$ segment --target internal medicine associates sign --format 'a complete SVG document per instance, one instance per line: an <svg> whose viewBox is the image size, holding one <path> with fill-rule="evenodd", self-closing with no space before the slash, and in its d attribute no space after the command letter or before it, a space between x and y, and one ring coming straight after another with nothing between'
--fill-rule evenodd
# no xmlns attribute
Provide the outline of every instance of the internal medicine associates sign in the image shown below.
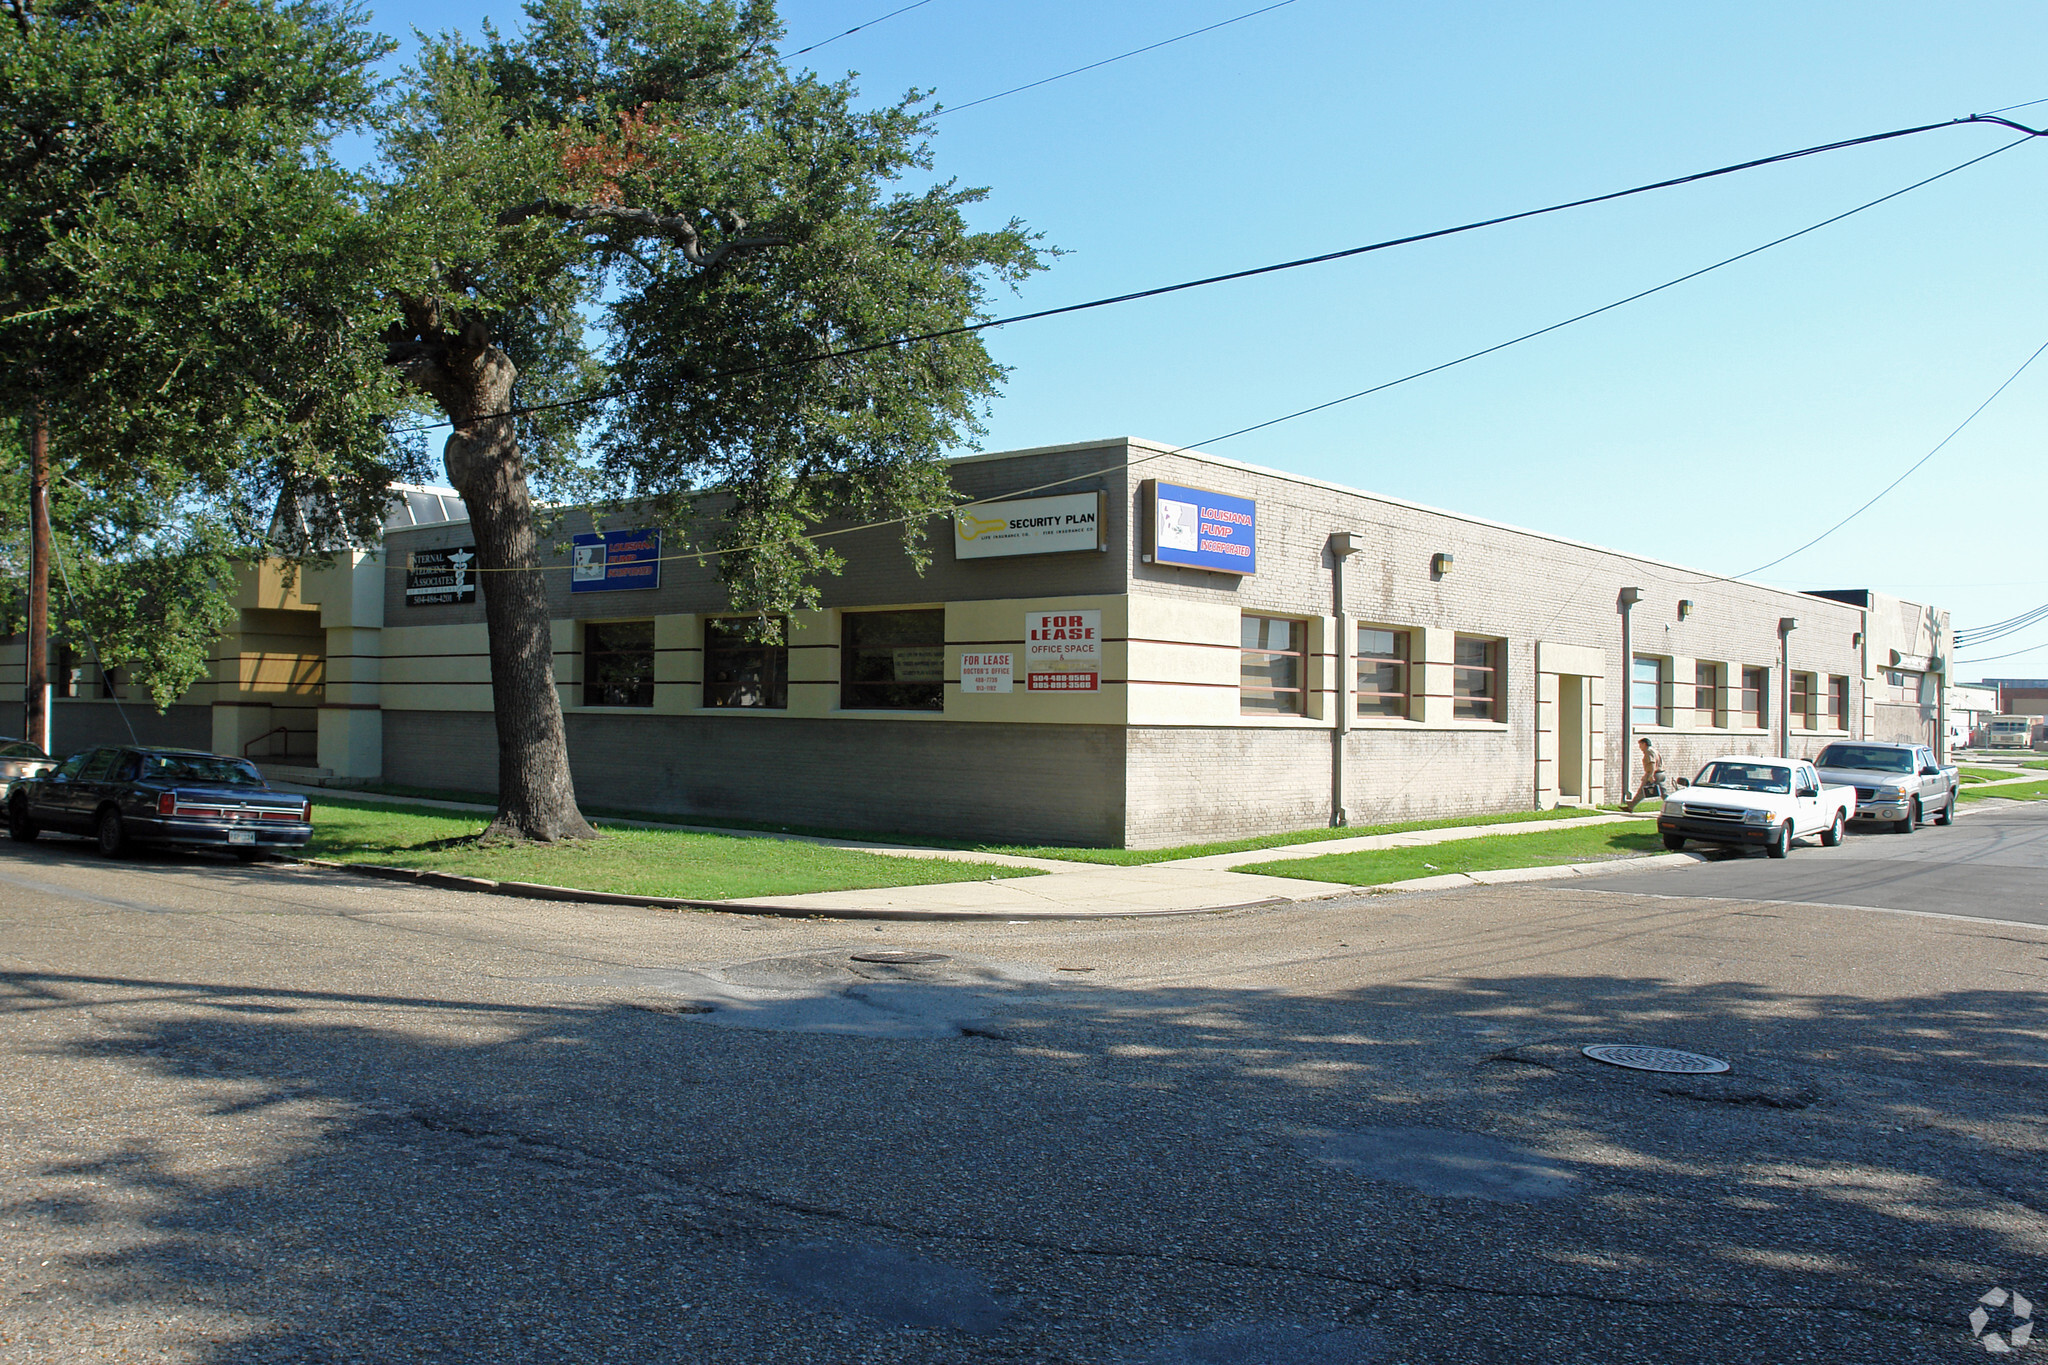
<svg viewBox="0 0 2048 1365"><path fill-rule="evenodd" d="M659 587L661 530L643 528L573 536L571 587L573 593L647 589Z"/></svg>
<svg viewBox="0 0 2048 1365"><path fill-rule="evenodd" d="M476 548L472 546L413 551L408 554L405 587L405 602L408 607L415 606L475 602L477 595L477 581L474 569Z"/></svg>
<svg viewBox="0 0 2048 1365"><path fill-rule="evenodd" d="M1027 691L1098 692L1102 658L1101 637L1101 612L1097 609L1027 612L1025 658Z"/></svg>
<svg viewBox="0 0 2048 1365"><path fill-rule="evenodd" d="M1257 506L1251 499L1148 479L1144 484L1147 561L1247 576L1257 573Z"/></svg>
<svg viewBox="0 0 2048 1365"><path fill-rule="evenodd" d="M954 517L956 560L1101 549L1104 545L1107 495L1098 491L973 504L958 510Z"/></svg>

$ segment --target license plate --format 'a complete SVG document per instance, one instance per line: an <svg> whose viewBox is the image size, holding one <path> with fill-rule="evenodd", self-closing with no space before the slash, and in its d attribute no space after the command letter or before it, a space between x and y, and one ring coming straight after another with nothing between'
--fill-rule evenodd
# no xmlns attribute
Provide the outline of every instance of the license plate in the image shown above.
<svg viewBox="0 0 2048 1365"><path fill-rule="evenodd" d="M229 830L226 841L231 845L253 845L256 841L255 831L245 830Z"/></svg>

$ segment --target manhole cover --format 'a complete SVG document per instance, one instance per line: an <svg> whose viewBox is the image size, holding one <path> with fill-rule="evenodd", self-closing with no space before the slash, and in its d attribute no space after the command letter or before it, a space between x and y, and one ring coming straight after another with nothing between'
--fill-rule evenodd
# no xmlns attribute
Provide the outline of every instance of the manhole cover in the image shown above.
<svg viewBox="0 0 2048 1365"><path fill-rule="evenodd" d="M916 964L949 961L948 955L927 952L905 951L865 951L852 954L850 960L868 963L895 964Z"/></svg>
<svg viewBox="0 0 2048 1365"><path fill-rule="evenodd" d="M1708 1074L1729 1071L1729 1062L1714 1057L1667 1048L1616 1044L1598 1044L1583 1047L1582 1054L1597 1061L1630 1069L1667 1073Z"/></svg>

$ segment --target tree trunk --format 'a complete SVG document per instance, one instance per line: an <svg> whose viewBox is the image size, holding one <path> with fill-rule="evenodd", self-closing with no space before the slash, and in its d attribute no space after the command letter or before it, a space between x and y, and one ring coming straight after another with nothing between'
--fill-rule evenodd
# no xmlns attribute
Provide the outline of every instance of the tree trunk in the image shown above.
<svg viewBox="0 0 2048 1365"><path fill-rule="evenodd" d="M470 328L430 364L410 367L412 379L441 402L455 426L443 452L448 476L467 507L476 542L478 581L485 606L499 756L499 808L484 836L547 841L598 837L578 809L567 759L565 730L552 664L552 629L544 573L536 566L538 539L514 418L483 416L508 411L517 370L500 349Z"/></svg>
<svg viewBox="0 0 2048 1365"><path fill-rule="evenodd" d="M49 607L49 568L52 555L52 535L48 512L49 467L47 414L41 396L36 397L31 415L29 515L30 523L30 571L25 663L25 740L50 753L52 744L48 635Z"/></svg>

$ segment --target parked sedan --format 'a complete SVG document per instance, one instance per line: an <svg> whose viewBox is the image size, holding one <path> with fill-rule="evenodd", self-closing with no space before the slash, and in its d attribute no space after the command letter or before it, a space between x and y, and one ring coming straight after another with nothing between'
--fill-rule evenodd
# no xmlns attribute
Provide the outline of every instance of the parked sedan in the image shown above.
<svg viewBox="0 0 2048 1365"><path fill-rule="evenodd" d="M311 803L306 797L271 790L255 767L244 759L185 750L129 747L102 747L73 754L49 774L16 782L5 803L9 832L15 840L30 841L45 829L92 835L105 855L116 856L131 843L221 846L246 859L258 856L266 849L303 846L311 839Z"/></svg>
<svg viewBox="0 0 2048 1365"><path fill-rule="evenodd" d="M41 775L57 766L57 761L37 746L24 740L0 737L0 792L4 792L10 784L19 779Z"/></svg>

